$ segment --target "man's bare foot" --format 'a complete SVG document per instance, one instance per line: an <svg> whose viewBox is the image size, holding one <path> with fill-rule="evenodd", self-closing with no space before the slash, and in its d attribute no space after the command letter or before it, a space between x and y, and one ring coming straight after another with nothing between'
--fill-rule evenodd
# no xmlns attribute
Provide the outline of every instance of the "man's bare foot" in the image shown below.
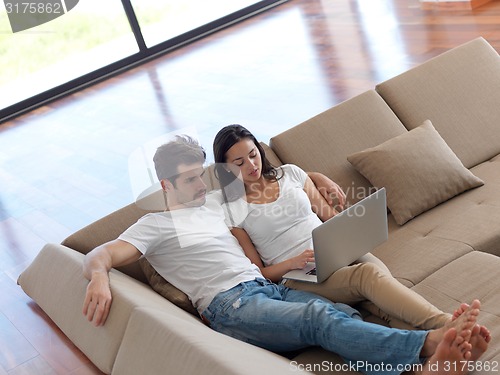
<svg viewBox="0 0 500 375"><path fill-rule="evenodd" d="M423 371L419 374L424 375L463 375L467 373L467 366L464 366L465 362L471 360L472 353L471 352L472 346L465 338L465 331L459 332L454 328L449 328L444 334L442 339L436 348L435 353L423 364Z"/></svg>
<svg viewBox="0 0 500 375"><path fill-rule="evenodd" d="M469 342L472 346L471 353L471 360L475 361L479 359L483 353L487 350L489 343L491 340L491 335L489 330L485 326L475 325L472 330L471 335Z"/></svg>
<svg viewBox="0 0 500 375"><path fill-rule="evenodd" d="M429 357L433 355L438 345L443 339L445 333L451 328L455 328L459 336L464 338L464 340L468 342L470 340L473 328L476 324L477 318L479 314L480 304L480 300L475 300L468 306L460 305L465 309L455 319L443 327L429 332L423 346L421 353L422 357Z"/></svg>

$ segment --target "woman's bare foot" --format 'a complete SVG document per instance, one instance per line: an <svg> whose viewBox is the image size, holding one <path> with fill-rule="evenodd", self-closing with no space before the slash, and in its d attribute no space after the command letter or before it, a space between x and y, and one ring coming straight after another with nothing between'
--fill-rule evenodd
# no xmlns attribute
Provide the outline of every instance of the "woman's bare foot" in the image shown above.
<svg viewBox="0 0 500 375"><path fill-rule="evenodd" d="M472 346L471 353L471 360L475 361L479 359L483 353L487 350L489 343L491 340L491 335L489 330L485 326L475 325L472 330L471 337L469 341Z"/></svg>
<svg viewBox="0 0 500 375"><path fill-rule="evenodd" d="M473 328L476 324L477 318L479 314L480 304L480 300L474 300L470 306L461 305L464 309L455 319L443 327L435 330L429 331L420 355L426 357L432 356L435 352L438 345L442 340L445 334L450 328L454 328L458 333L459 336L464 338L464 340L468 342L470 340Z"/></svg>
<svg viewBox="0 0 500 375"><path fill-rule="evenodd" d="M462 303L459 308L458 308L453 312L451 321L453 321L458 318L461 314L466 311L466 309L470 307L471 306L466 303Z"/></svg>
<svg viewBox="0 0 500 375"><path fill-rule="evenodd" d="M472 355L471 351L473 346L465 339L465 331L459 332L454 328L449 328L444 334L442 339L438 345L437 345L435 353L427 360L420 375L463 375L467 373L466 361L471 360Z"/></svg>

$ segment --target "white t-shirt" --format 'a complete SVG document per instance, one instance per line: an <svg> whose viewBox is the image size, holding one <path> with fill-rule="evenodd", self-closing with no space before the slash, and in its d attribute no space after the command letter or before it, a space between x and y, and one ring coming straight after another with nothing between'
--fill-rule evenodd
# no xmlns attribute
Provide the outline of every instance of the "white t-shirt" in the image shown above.
<svg viewBox="0 0 500 375"><path fill-rule="evenodd" d="M188 295L191 301L200 314L205 310L216 295L223 291L228 290L242 282L253 280L262 276L257 266L253 265L244 254L236 239L229 231L224 221L224 213L221 206L222 196L220 191L208 194L206 204L200 207L187 208L165 212L148 214L143 217L136 223L126 230L119 238L135 246L148 260L161 276Z"/></svg>
<svg viewBox="0 0 500 375"><path fill-rule="evenodd" d="M322 223L318 217L312 210L310 201L306 193L303 189L308 175L300 168L292 164L282 165L283 175L278 181L280 191L279 196L274 202L263 204L247 203L243 198L223 205L226 213L226 222L229 227L236 227L244 229L250 237L260 255L263 262L266 266L278 263L297 255L308 249L312 249L312 230Z"/></svg>

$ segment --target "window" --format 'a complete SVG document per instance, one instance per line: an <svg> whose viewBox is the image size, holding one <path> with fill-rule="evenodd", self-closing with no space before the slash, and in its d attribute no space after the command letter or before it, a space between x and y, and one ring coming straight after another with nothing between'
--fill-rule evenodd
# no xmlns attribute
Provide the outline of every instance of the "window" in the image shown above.
<svg viewBox="0 0 500 375"><path fill-rule="evenodd" d="M152 46L186 33L192 30L235 12L241 9L256 3L256 0L185 0L181 1L175 0L166 0L162 1L152 0L133 0L133 5L137 15L141 28L142 34L148 47Z"/></svg>
<svg viewBox="0 0 500 375"><path fill-rule="evenodd" d="M0 51L0 108L4 108L58 86L138 52L139 50L133 34L123 10L121 0L86 0L80 2L76 7L66 13L62 10L62 15L51 21L32 28L16 32L8 32L11 28L7 12L0 12ZM18 13L29 12L29 8L24 9L28 2L16 2Z"/></svg>
<svg viewBox="0 0 500 375"><path fill-rule="evenodd" d="M0 5L0 122L60 96L84 87L115 72L135 65L156 54L203 36L208 33L285 1L281 0L256 1L252 0L162 0L105 0L46 0L42 1L22 0L4 0Z"/></svg>

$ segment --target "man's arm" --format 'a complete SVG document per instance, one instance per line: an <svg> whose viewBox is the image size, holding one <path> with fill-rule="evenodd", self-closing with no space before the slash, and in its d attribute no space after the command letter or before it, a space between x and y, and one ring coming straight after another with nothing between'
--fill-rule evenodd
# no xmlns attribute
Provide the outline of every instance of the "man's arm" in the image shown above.
<svg viewBox="0 0 500 375"><path fill-rule="evenodd" d="M87 288L83 309L83 313L87 318L91 322L96 326L104 325L110 310L112 299L109 283L109 270L113 267L129 264L140 258L141 254L137 248L127 242L118 239L102 245L94 249L85 256L83 266L83 274L89 281Z"/></svg>

